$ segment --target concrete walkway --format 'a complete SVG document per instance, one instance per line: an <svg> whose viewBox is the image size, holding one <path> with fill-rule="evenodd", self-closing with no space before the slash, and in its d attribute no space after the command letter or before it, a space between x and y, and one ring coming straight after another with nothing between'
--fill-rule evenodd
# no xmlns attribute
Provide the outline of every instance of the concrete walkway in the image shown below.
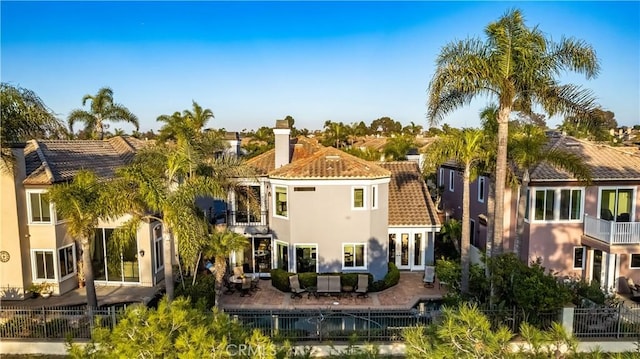
<svg viewBox="0 0 640 359"><path fill-rule="evenodd" d="M366 298L359 298L354 294L341 297L335 296L321 296L317 298L303 294L301 298L292 299L290 293L284 293L272 286L270 280L260 280L259 285L260 290L253 292L251 296L241 297L238 292L228 295L222 295L220 306L225 309L255 309L260 310L271 309L275 310L292 309L305 309L334 307L338 306L347 309L364 309L371 308L392 310L397 309L401 310L413 308L420 300L440 300L446 292L446 288L440 288L438 281L433 288L425 288L422 280L423 272L401 272L399 283L395 286L381 292L372 293Z"/></svg>
<svg viewBox="0 0 640 359"><path fill-rule="evenodd" d="M102 306L123 303L131 303L140 302L146 304L159 292L160 288L156 287L124 286L100 286L96 285L96 291L98 302L98 306ZM65 307L86 305L86 292L85 288L79 288L59 296L52 295L48 298L37 297L23 300L9 301L5 300L0 303L0 307L42 308Z"/></svg>

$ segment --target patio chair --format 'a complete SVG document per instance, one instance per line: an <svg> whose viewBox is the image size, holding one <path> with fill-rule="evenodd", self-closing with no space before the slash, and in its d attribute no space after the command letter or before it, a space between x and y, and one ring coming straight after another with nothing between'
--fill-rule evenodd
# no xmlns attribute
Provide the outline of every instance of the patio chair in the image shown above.
<svg viewBox="0 0 640 359"><path fill-rule="evenodd" d="M251 296L252 294L251 295L252 282L250 278L243 278L240 290L241 292L240 296L242 297L247 296Z"/></svg>
<svg viewBox="0 0 640 359"><path fill-rule="evenodd" d="M361 298L365 298L368 297L368 288L369 280L368 275L360 274L358 276L358 282L355 291L357 293L357 297Z"/></svg>
<svg viewBox="0 0 640 359"><path fill-rule="evenodd" d="M630 290L630 297L633 299L640 298L640 285L634 283L633 279L632 278L628 278L627 281L628 286Z"/></svg>
<svg viewBox="0 0 640 359"><path fill-rule="evenodd" d="M224 293L225 294L230 295L228 294L232 294L236 291L235 290L234 284L229 281L229 277L227 276L225 276L223 280L223 284L226 289Z"/></svg>
<svg viewBox="0 0 640 359"><path fill-rule="evenodd" d="M425 266L425 271L423 280L424 282L424 286L427 288L432 288L434 287L435 279L435 267L433 266Z"/></svg>
<svg viewBox="0 0 640 359"><path fill-rule="evenodd" d="M253 291L257 291L262 289L258 287L259 281L260 279L258 275L254 275L251 279L251 290Z"/></svg>
<svg viewBox="0 0 640 359"><path fill-rule="evenodd" d="M294 275L289 277L290 286L292 294L291 293L291 298L302 298L302 293L306 292L306 289L302 288L300 285L298 275Z"/></svg>

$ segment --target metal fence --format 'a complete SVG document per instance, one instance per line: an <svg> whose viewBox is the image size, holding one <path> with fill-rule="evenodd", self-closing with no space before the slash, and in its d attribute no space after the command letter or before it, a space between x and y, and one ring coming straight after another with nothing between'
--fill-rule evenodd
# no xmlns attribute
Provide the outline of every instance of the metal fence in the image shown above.
<svg viewBox="0 0 640 359"><path fill-rule="evenodd" d="M640 307L636 305L622 304L615 306L596 306L575 308L574 312L573 327L574 335L579 338L591 338L595 337L602 338L627 338L640 339Z"/></svg>
<svg viewBox="0 0 640 359"><path fill-rule="evenodd" d="M0 311L0 338L7 339L29 338L46 339L90 339L96 325L112 328L117 319L118 308L92 309L68 307L52 308L29 308L7 307L3 306Z"/></svg>

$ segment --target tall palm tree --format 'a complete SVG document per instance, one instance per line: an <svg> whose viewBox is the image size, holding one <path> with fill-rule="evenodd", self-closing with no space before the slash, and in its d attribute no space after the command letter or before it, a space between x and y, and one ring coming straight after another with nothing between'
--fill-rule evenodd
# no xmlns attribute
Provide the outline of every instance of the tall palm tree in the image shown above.
<svg viewBox="0 0 640 359"><path fill-rule="evenodd" d="M86 285L87 306L97 308L97 300L91 256L91 247L95 237L95 229L98 225L98 220L106 216L104 203L105 199L104 183L101 183L93 172L83 170L78 172L71 182L56 184L48 191L50 200L55 206L56 212L60 217L65 219L65 225L68 233L81 244L82 252L82 260Z"/></svg>
<svg viewBox="0 0 640 359"><path fill-rule="evenodd" d="M535 104L540 105L550 115L561 113L580 116L588 114L595 107L591 92L575 85L558 83L557 77L566 70L584 74L588 80L598 74L599 66L594 49L583 41L568 38L564 38L558 43L550 41L538 27L528 28L520 10L510 10L495 22L490 23L485 29L486 41L473 38L447 44L443 47L436 61L436 70L429 85L428 118L432 124L442 120L445 115L471 102L474 98L487 96L498 100L498 144L496 164L496 183L494 243L498 250L502 250L504 233L504 193L507 170L507 152L508 122L512 109L530 114Z"/></svg>
<svg viewBox="0 0 640 359"><path fill-rule="evenodd" d="M212 233L208 234L208 239L203 249L203 254L209 258L214 258L215 263L214 264L216 283L216 294L215 303L218 305L225 273L227 272L227 262L226 260L231 252L243 249L249 243L247 238L242 235L225 229L225 230L214 228Z"/></svg>
<svg viewBox="0 0 640 359"><path fill-rule="evenodd" d="M55 115L44 103L37 94L30 90L10 85L6 83L0 83L0 149L0 166L4 169L12 169L12 156L8 145L13 142L21 142L36 138L62 138L66 136L66 131L63 124L57 119Z"/></svg>
<svg viewBox="0 0 640 359"><path fill-rule="evenodd" d="M548 146L548 139L543 129L537 126L530 124L523 124L517 131L513 131L509 141L509 154L510 160L521 173L519 189L519 197L517 217L516 234L513 251L516 255L520 256L520 247L522 235L524 228L524 218L526 209L527 195L530 177L530 170L539 164L545 162L568 172L579 180L589 182L591 178L590 170L581 157L573 153L556 148Z"/></svg>
<svg viewBox="0 0 640 359"><path fill-rule="evenodd" d="M171 138L177 142L188 142L202 137L204 129L208 121L214 117L212 110L208 108L202 108L196 101L192 101L193 110L184 110L182 113L177 111L170 115L162 115L157 118L157 121L166 123L161 128L159 134L161 142Z"/></svg>
<svg viewBox="0 0 640 359"><path fill-rule="evenodd" d="M105 121L119 122L122 121L134 124L137 131L139 128L138 118L124 106L113 101L113 90L107 87L100 88L96 95L85 95L82 100L82 105L85 106L88 100L90 103L89 111L78 109L73 110L68 117L69 130L73 134L73 125L77 122L84 122L86 131L91 133L91 137L100 140L104 138Z"/></svg>
<svg viewBox="0 0 640 359"><path fill-rule="evenodd" d="M461 284L461 291L466 294L469 289L470 263L470 258L469 254L471 233L470 232L470 216L469 212L470 204L470 184L473 178L477 175L476 168L484 159L484 152L482 151L485 139L485 135L482 130L474 129L464 129L458 133L453 133L438 140L433 146L433 150L440 154L442 160L453 160L463 168L463 198L462 219L461 242L460 250L461 256L462 277Z"/></svg>

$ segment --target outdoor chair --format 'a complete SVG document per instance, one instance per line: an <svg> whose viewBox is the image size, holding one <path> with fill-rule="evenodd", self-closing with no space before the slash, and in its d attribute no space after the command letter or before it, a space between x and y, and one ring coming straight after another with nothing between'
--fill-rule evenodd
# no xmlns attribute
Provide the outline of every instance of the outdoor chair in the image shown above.
<svg viewBox="0 0 640 359"><path fill-rule="evenodd" d="M424 282L424 286L427 288L432 288L434 287L435 279L435 267L433 266L425 266L425 271L423 280Z"/></svg>
<svg viewBox="0 0 640 359"><path fill-rule="evenodd" d="M257 291L262 289L258 287L259 281L259 276L255 275L251 278L251 290L253 291Z"/></svg>
<svg viewBox="0 0 640 359"><path fill-rule="evenodd" d="M302 293L306 292L306 290L300 286L298 275L294 275L289 277L290 286L292 294L291 293L291 298L296 298L294 297L302 298Z"/></svg>
<svg viewBox="0 0 640 359"><path fill-rule="evenodd" d="M235 290L234 284L229 281L229 277L227 276L225 276L223 280L223 284L226 289L224 293L225 294L230 295L228 294L232 294L236 291Z"/></svg>
<svg viewBox="0 0 640 359"><path fill-rule="evenodd" d="M358 276L358 281L355 292L357 293L357 297L364 298L368 297L368 288L369 280L368 275L360 274Z"/></svg>
<svg viewBox="0 0 640 359"><path fill-rule="evenodd" d="M640 298L640 285L634 283L633 279L632 278L628 278L627 281L628 286L630 290L631 298L635 299L636 298Z"/></svg>
<svg viewBox="0 0 640 359"><path fill-rule="evenodd" d="M241 286L241 292L240 296L242 297L247 296L251 296L251 294L252 282L250 278L243 278Z"/></svg>

